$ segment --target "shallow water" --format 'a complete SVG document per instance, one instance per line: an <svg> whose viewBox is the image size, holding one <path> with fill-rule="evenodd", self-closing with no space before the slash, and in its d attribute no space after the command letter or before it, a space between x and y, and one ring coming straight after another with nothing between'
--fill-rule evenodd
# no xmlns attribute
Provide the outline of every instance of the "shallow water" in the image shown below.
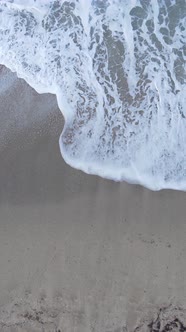
<svg viewBox="0 0 186 332"><path fill-rule="evenodd" d="M49 92L56 94L59 106L66 120L64 129L60 139L60 148L63 156L67 163L88 173L92 173L118 181L123 180L141 184L155 190L163 188L172 188L186 190L186 96L185 48L186 2L181 0L174 1L118 0L101 0L49 1L31 0L26 3L22 0L8 1L0 0L0 62L15 71L40 93Z"/></svg>

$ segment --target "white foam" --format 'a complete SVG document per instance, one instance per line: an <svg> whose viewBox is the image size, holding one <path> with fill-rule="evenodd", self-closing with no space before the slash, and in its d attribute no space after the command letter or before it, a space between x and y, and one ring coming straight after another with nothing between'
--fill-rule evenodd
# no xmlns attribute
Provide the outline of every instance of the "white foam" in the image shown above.
<svg viewBox="0 0 186 332"><path fill-rule="evenodd" d="M124 180L129 182L141 184L154 190L169 188L186 190L186 103L184 46L185 42L185 1L167 3L158 1L133 0L90 0L58 1L30 0L26 2L22 0L0 0L0 62L14 71L40 93L50 92L56 94L59 106L66 120L60 140L60 148L63 156L67 163L88 173L95 174L118 181Z"/></svg>

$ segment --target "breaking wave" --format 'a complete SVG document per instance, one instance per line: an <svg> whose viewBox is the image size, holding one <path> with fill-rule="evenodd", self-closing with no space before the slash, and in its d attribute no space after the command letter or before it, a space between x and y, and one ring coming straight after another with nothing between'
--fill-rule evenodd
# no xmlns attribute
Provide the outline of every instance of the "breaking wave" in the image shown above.
<svg viewBox="0 0 186 332"><path fill-rule="evenodd" d="M65 125L60 138L60 148L65 161L72 166L87 172L118 181L122 180L143 185L154 190L165 188L186 190L186 72L185 67L186 45L186 0L79 0L69 1L57 0L53 1L41 0L25 0L0 0L0 62L14 71L40 93L50 92L56 94L59 106L65 118Z"/></svg>

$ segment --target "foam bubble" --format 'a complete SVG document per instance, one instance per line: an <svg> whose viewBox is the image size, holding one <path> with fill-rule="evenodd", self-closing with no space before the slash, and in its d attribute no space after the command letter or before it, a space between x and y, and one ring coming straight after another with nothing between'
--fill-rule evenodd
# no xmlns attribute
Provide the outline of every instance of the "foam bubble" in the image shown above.
<svg viewBox="0 0 186 332"><path fill-rule="evenodd" d="M163 188L186 189L186 95L185 82L186 78L185 67L185 29L186 5L184 0L177 1L111 0L94 0L54 1L28 0L26 6L23 0L0 1L0 63L4 64L23 78L40 93L49 92L56 94L59 106L66 120L60 140L60 148L63 156L67 163L88 173L95 174L118 181L124 180L134 183L138 183L155 190Z"/></svg>

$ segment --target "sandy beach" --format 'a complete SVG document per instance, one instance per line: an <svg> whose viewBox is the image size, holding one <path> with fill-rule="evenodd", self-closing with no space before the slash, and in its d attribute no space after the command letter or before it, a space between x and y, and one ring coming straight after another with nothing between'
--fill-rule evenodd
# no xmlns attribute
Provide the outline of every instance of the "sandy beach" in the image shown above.
<svg viewBox="0 0 186 332"><path fill-rule="evenodd" d="M49 95L39 95L22 80L2 66L0 72L0 193L0 332L106 332L147 331L186 331L186 193L173 191L152 192L139 186L105 180L95 176L85 174L66 165L61 156L58 141L63 125L63 118L58 108L55 96Z"/></svg>

